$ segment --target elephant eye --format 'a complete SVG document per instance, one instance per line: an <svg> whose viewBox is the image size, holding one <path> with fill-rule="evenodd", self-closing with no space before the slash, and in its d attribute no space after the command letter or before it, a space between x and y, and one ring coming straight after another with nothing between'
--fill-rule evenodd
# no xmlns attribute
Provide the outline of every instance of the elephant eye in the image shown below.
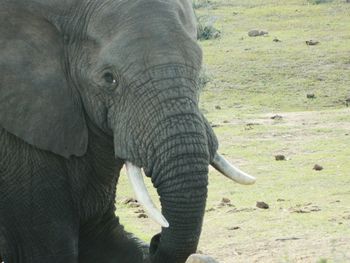
<svg viewBox="0 0 350 263"><path fill-rule="evenodd" d="M106 73L105 73L103 77L105 81L109 84L115 84L113 85L117 84L117 81L115 77L112 73L108 72Z"/></svg>

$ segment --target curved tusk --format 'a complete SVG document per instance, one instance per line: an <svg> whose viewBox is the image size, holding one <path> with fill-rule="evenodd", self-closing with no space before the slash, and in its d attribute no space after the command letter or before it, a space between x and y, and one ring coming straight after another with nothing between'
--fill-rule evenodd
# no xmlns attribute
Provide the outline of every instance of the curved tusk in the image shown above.
<svg viewBox="0 0 350 263"><path fill-rule="evenodd" d="M250 176L228 162L224 157L217 153L216 153L214 158L213 161L212 166L224 175L229 178L238 183L246 185L250 185L255 183L256 179L255 177Z"/></svg>
<svg viewBox="0 0 350 263"><path fill-rule="evenodd" d="M166 228L169 227L169 224L165 218L157 208L151 199L144 182L142 173L140 168L136 166L129 162L125 162L126 167L129 180L135 193L136 197L138 201L145 209L151 218L157 223Z"/></svg>

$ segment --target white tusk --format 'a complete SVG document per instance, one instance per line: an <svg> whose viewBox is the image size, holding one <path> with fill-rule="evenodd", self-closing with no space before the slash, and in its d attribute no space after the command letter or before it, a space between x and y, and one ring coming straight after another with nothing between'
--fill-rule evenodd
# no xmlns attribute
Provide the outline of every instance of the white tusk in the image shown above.
<svg viewBox="0 0 350 263"><path fill-rule="evenodd" d="M256 179L255 177L250 176L228 162L224 157L217 153L216 153L214 158L213 161L212 166L224 175L229 178L238 183L246 185L250 185L255 183Z"/></svg>
<svg viewBox="0 0 350 263"><path fill-rule="evenodd" d="M157 223L166 228L169 227L169 224L165 218L162 214L156 207L151 198L148 192L144 182L142 173L140 168L136 166L129 162L125 162L126 167L129 180L136 195L136 198L138 201L145 209L151 218Z"/></svg>

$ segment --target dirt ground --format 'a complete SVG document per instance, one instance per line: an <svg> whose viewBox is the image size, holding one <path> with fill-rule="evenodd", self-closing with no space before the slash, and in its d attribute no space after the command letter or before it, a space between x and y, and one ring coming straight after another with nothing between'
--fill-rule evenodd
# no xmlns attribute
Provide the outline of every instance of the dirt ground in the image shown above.
<svg viewBox="0 0 350 263"><path fill-rule="evenodd" d="M291 181L286 177L285 189L277 187L266 192L265 185L274 185L276 178L265 177L258 178L256 188L262 187L264 192L264 198L271 200L270 195L274 198L280 196L288 196L287 199L277 198L271 202L270 208L264 211L251 205L240 207L233 204L229 206L212 205L208 210L200 247L203 253L214 255L222 263L245 262L335 262L343 263L350 261L350 173L342 174L342 163L331 162L335 167L328 166L328 159L333 157L332 152L341 160L343 156L348 156L350 124L349 120L350 110L346 109L320 111L296 112L262 114L256 118L243 121L239 120L227 122L222 125L235 126L244 126L247 122L262 130L258 135L261 141L268 140L279 141L282 146L278 148L286 156L287 160L281 163L280 169L286 169L285 165L294 161L295 165L308 165L309 170L305 176L305 183L295 174ZM308 159L322 164L327 163L321 180L317 180L317 171L311 171ZM343 188L335 180L344 178L347 185ZM233 200L241 197L234 191L229 197ZM303 145L316 145L315 149L308 147L303 148ZM267 166L264 171L274 170L273 166ZM326 143L323 149L323 142L333 143L333 148ZM337 178L337 173L342 175ZM239 189L244 194L245 190ZM298 183L302 185L300 190ZM261 222L261 216L265 221ZM349 163L344 164L347 168ZM344 144L341 143L343 137Z"/></svg>

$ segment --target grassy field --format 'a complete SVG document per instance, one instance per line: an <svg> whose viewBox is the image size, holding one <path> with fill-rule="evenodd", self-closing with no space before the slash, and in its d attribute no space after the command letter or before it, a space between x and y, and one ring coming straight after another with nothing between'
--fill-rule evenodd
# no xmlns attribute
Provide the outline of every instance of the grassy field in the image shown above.
<svg viewBox="0 0 350 263"><path fill-rule="evenodd" d="M203 253L210 254L222 263L247 262L350 262L350 111L345 102L350 96L350 4L343 1L323 1L291 0L218 0L198 1L197 15L215 21L214 26L221 31L221 38L200 42L204 52L204 62L207 74L211 80L203 90L200 103L202 111L211 122L220 142L220 152L242 169L259 178L256 185L247 187L232 183L221 176L215 170L210 171L209 199L202 236L199 248ZM160 228L148 219L138 218L137 210L122 203L124 199L133 195L123 175L118 188L118 214L128 229L148 241ZM269 31L268 35L250 38L247 33L253 29ZM269 209L260 209L255 206L257 201L269 203ZM286 156L286 161L275 161L277 154ZM316 163L324 168L321 172L312 170ZM319 45L309 46L305 43L310 40L318 41ZM224 197L232 202L226 205L221 202ZM306 94L313 94L314 98L308 99Z"/></svg>

